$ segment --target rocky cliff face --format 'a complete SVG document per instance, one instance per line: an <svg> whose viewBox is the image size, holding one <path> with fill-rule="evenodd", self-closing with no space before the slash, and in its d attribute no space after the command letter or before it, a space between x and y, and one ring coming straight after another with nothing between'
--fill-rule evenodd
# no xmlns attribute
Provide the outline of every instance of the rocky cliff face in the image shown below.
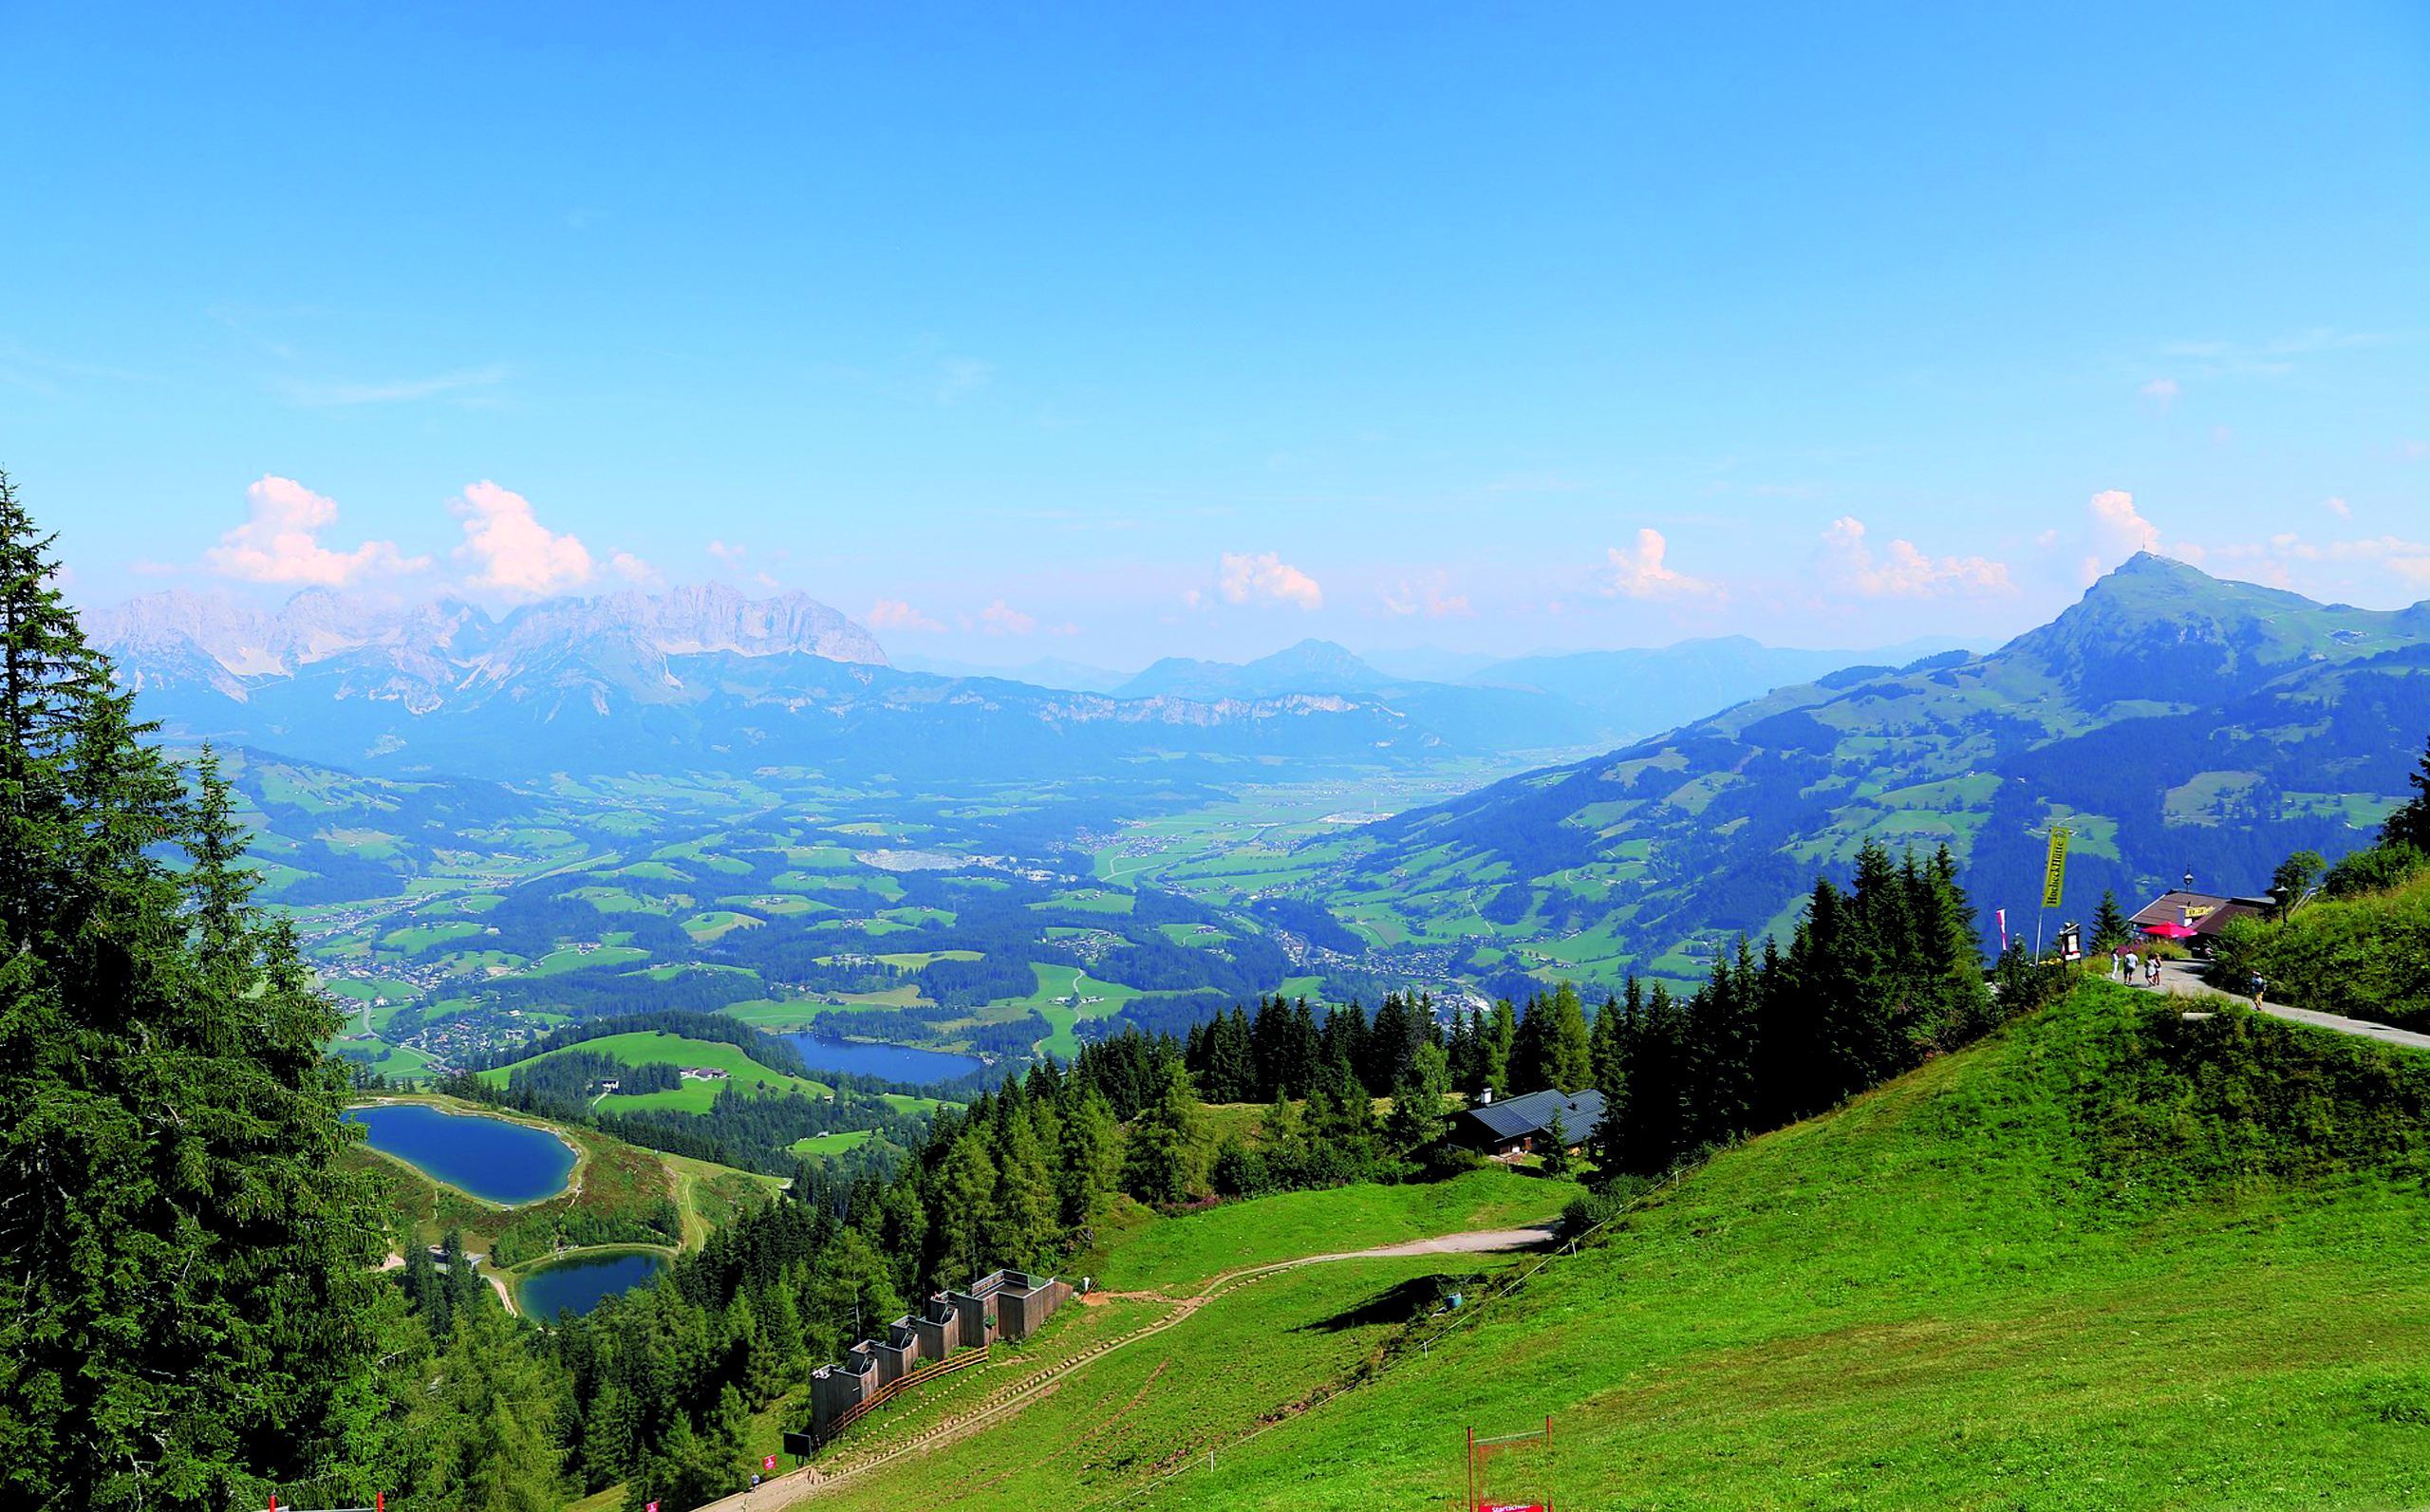
<svg viewBox="0 0 2430 1512"><path fill-rule="evenodd" d="M454 691L497 688L583 663L664 681L667 659L718 651L746 657L799 654L861 664L886 665L886 653L866 629L832 608L798 593L753 601L728 587L712 585L649 595L631 591L590 600L568 598L524 607L497 622L477 607L455 600L400 605L318 588L298 593L274 613L263 613L224 595L178 589L147 596L87 616L87 631L134 687L202 686L241 702L269 685L295 679L325 681L334 697L394 697L419 707L435 707Z"/></svg>

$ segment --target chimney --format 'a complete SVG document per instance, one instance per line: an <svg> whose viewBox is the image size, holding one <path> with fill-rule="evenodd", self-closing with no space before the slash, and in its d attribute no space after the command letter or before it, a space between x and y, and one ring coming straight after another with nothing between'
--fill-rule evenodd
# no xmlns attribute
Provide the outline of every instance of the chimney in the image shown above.
<svg viewBox="0 0 2430 1512"><path fill-rule="evenodd" d="M1493 1098L1493 1091L1489 1086L1483 1089L1480 1093L1480 1106L1490 1105Z"/></svg>

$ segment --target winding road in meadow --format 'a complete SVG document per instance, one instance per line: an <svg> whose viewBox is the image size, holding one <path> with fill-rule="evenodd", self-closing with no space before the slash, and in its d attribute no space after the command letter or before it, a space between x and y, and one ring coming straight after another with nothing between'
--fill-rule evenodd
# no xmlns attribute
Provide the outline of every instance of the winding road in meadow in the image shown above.
<svg viewBox="0 0 2430 1512"><path fill-rule="evenodd" d="M940 1420L905 1441L856 1453L849 1446L827 1462L775 1476L758 1486L708 1504L700 1512L774 1512L813 1498L827 1488L902 1459L953 1443L1052 1392L1073 1372L1111 1353L1173 1328L1220 1297L1255 1281L1312 1264L1359 1259L1508 1252L1553 1242L1558 1233L1547 1226L1462 1232L1355 1251L1313 1255L1224 1272L1206 1282L1197 1293L1180 1297L1151 1292L1099 1294L1108 1298L1166 1302L1171 1309L1157 1319L1050 1364L989 1392L971 1408Z"/></svg>
<svg viewBox="0 0 2430 1512"><path fill-rule="evenodd" d="M2261 1013L2283 1019L2417 1050L2430 1050L2430 1035L2290 1005L2264 1000L2257 1005ZM2226 993L2201 980L2196 974L2196 962L2163 961L2159 989L2175 997L2224 999L2251 1004L2252 999Z"/></svg>

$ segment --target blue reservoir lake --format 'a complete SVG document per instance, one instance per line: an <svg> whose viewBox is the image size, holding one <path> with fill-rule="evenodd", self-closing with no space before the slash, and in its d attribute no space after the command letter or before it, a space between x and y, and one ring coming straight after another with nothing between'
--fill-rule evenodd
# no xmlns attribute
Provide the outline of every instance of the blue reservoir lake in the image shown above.
<svg viewBox="0 0 2430 1512"><path fill-rule="evenodd" d="M364 1126L370 1147L411 1164L433 1178L486 1201L512 1206L544 1200L567 1189L575 1161L574 1149L552 1132L494 1117L449 1113L426 1104L387 1104L347 1110L345 1120Z"/></svg>
<svg viewBox="0 0 2430 1512"><path fill-rule="evenodd" d="M647 1283L667 1267L664 1259L653 1253L623 1252L614 1254L577 1257L545 1265L525 1275L518 1289L518 1304L526 1314L541 1320L552 1319L562 1308L586 1315L607 1297Z"/></svg>
<svg viewBox="0 0 2430 1512"><path fill-rule="evenodd" d="M981 1062L968 1055L881 1043L862 1043L832 1039L804 1032L778 1036L794 1046L812 1070L872 1075L907 1083L925 1083L955 1078L980 1069Z"/></svg>

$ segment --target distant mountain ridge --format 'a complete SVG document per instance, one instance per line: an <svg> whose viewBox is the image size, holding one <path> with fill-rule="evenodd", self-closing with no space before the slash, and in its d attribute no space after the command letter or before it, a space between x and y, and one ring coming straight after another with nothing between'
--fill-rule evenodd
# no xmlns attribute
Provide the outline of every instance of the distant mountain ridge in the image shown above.
<svg viewBox="0 0 2430 1512"><path fill-rule="evenodd" d="M2298 848L2334 855L2366 841L2430 730L2430 603L2388 613L2316 604L2289 592L2217 580L2168 558L2140 554L2094 585L2079 604L1990 654L1929 656L1900 671L1851 669L1790 686L1587 761L1540 771L1360 829L1351 842L1337 897L1387 896L1407 918L1431 917L1484 949L1509 933L1582 940L1561 956L1573 976L1612 978L1628 969L1692 973L1691 943L1722 932L1785 930L1815 871L1841 868L1862 840L1953 849L1988 936L1999 906L2021 930L2031 924L2048 826L2072 829L2066 911L2087 917L2103 886L2130 898L2187 871L2227 892L2265 888L2275 862Z"/></svg>

